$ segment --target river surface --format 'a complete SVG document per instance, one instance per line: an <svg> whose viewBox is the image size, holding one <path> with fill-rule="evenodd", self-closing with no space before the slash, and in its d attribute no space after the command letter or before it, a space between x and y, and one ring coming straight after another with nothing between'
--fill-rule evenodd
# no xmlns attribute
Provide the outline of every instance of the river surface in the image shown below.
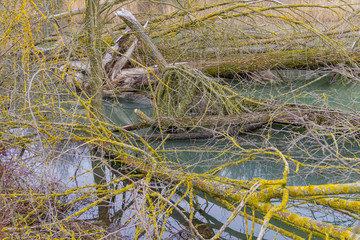
<svg viewBox="0 0 360 240"><path fill-rule="evenodd" d="M246 84L236 86L245 95L261 98L268 98L286 102L310 104L318 106L336 108L348 111L360 111L360 84L346 80L333 79L331 75L317 79L322 75L306 71L292 72L283 72L283 76L288 80L279 84L269 83L245 88ZM199 173L205 172L215 167L225 163L237 161L243 158L243 152L230 141L225 138L214 140L197 140L187 141L183 140L169 141L163 144L159 142L151 142L152 146L163 150L158 152L180 164L188 171ZM296 129L279 125L275 125L267 128L257 130L250 134L237 136L236 140L243 149L250 149L275 147L284 153L301 162L316 165L327 164L320 161L331 158L325 147L302 135L304 129ZM45 169L43 174L55 176L60 181L69 187L90 185L94 183L91 160L88 147L72 143L67 143L66 147L68 151L59 158L50 167ZM270 159L266 156L260 154L249 161L236 165L228 167L220 172L219 176L242 180L251 180L255 178L270 179L281 179L284 167L283 163L277 159ZM313 167L300 167L300 171L296 172L296 164L290 162L290 171L288 185L326 184L327 183L357 181L356 177L352 175L344 176L336 168L324 169L322 173L313 171ZM103 102L105 116L107 116L109 122L119 125L124 125L137 122L138 118L133 112L136 107L151 116L152 108L149 103L135 102L109 99ZM308 204L300 204L289 209L304 215L315 218L319 220L333 223L337 225L351 227L354 221L344 215L331 210ZM197 214L194 216L209 224L216 232L232 213L225 210L209 197L205 197L199 193L198 198L201 206L206 210L204 215ZM236 217L222 236L225 239L246 239L246 221L241 217ZM345 155L353 157L359 155L360 148L355 142L344 142L340 150ZM285 239L285 238L268 229L264 239ZM91 218L97 214L95 209L83 215L80 218ZM261 226L255 223L255 233L259 232ZM271 221L278 226L286 227L275 220ZM185 201L180 207L187 209L188 205ZM171 221L177 222L177 216L173 215ZM248 233L251 229L251 222L247 221L249 226ZM107 177L110 178L110 172L106 170ZM180 199L176 195L173 200ZM292 228L288 231L297 231ZM300 236L307 237L305 233ZM138 133L144 135L144 131ZM131 229L127 234L131 235Z"/></svg>

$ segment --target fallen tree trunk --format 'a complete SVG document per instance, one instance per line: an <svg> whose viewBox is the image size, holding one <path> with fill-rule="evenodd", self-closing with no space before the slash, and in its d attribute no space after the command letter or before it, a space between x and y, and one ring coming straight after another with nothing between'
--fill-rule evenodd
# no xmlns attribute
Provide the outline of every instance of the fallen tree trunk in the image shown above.
<svg viewBox="0 0 360 240"><path fill-rule="evenodd" d="M229 129L229 127L239 126L237 130L241 132L248 131L250 127L255 125L259 127L263 124L274 123L278 123L305 127L309 125L312 129L333 131L335 133L340 133L350 128L355 130L360 124L360 116L357 114L346 113L341 111L317 108L312 108L308 106L304 106L292 104L277 106L274 102L273 106L258 112L237 114L237 115L214 116L210 115L186 117L175 118L173 117L165 117L151 118L147 116L139 110L135 108L135 112L140 118L142 124L132 124L123 127L124 130L134 130L149 127L153 127L166 129L171 128L181 129L206 128L216 131L223 129ZM354 135L356 132L352 132Z"/></svg>
<svg viewBox="0 0 360 240"><path fill-rule="evenodd" d="M357 51L341 52L333 50L319 49L312 49L308 50L304 49L303 50L283 51L239 55L235 55L220 59L213 60L209 59L204 61L196 62L192 63L193 66L201 70L205 73L215 76L229 77L234 75L234 73L241 73L251 71L275 69L316 69L327 66L342 63L346 64L357 63L359 62L360 53Z"/></svg>

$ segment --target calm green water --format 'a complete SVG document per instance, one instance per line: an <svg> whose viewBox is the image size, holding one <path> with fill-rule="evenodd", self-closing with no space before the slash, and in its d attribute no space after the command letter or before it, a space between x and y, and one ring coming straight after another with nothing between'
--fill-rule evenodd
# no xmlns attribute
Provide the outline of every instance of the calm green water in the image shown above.
<svg viewBox="0 0 360 240"><path fill-rule="evenodd" d="M360 111L360 82L354 80L346 79L332 73L328 73L309 71L292 71L287 71L265 73L271 76L272 73L277 78L280 83L257 84L256 86L248 86L246 83L238 84L237 88L245 95L252 96L258 98L263 98L277 100L284 102L304 104L308 104L316 106L336 108L346 111ZM270 81L263 80L265 83Z"/></svg>

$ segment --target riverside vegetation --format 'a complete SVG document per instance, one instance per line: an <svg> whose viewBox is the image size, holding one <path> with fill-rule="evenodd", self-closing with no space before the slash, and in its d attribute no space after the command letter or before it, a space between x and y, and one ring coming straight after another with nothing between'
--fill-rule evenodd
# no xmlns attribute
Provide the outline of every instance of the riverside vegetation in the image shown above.
<svg viewBox="0 0 360 240"><path fill-rule="evenodd" d="M0 215L1 239L204 239L359 239L360 185L359 152L360 100L354 90L359 87L360 4L356 1L260 1L127 1L119 0L111 1L88 0L84 2L52 0L5 0L0 5L0 157ZM134 101L138 107L133 111L136 119L120 124L113 121L104 108L110 100L120 109L125 99ZM272 175L231 177L233 173L254 163L258 169L267 166ZM74 165L77 159L81 160L72 177L65 179L61 172L52 173L59 163L67 161ZM211 215L211 208L218 208L226 219ZM186 152L193 152L194 161L180 157ZM144 103L151 103L151 112L140 109ZM85 171L79 167L87 159L89 167ZM186 142L183 148L169 146ZM304 73L303 77L293 77L293 73ZM325 84L332 92L323 91Z"/></svg>

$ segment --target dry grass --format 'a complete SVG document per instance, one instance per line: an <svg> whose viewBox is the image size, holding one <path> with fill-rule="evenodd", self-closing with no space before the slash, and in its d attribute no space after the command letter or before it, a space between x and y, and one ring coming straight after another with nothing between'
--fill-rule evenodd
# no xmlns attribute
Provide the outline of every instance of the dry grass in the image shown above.
<svg viewBox="0 0 360 240"><path fill-rule="evenodd" d="M256 4L254 3L245 7L239 7L232 10L225 10L230 7L241 3L235 3L228 0L229 4L221 4L220 6L206 10L196 12L193 10L200 6L223 3L227 1L221 0L181 1L161 1L139 0L137 1L127 1L120 3L117 7L123 7L135 14L137 18L150 20L160 16L166 15L178 9L183 9L187 13L184 17L176 19L174 22L168 21L163 24L160 28L166 28L168 24L176 24L190 20L188 19L197 20L201 19L205 16L223 9L227 12L207 20L209 20L216 24L210 28L217 28L218 22L220 27L225 28L233 27L243 29L253 28L258 29L263 28L270 32L274 32L281 31L286 34L298 33L300 31L307 30L300 23L305 23L308 27L317 28L321 31L328 31L335 28L338 30L350 28L353 23L357 24L360 20L356 11L360 9L360 5L359 1L353 0L346 1L338 0L291 0L269 1L260 1ZM85 0L62 0L63 1L60 11L64 12L85 7ZM250 11L254 8L269 8L279 6L281 4L285 7L265 10L267 11L252 12L251 15L241 14L239 16L224 21L223 16L227 17L233 14L244 13ZM120 19L114 17L110 13L110 27L122 23ZM82 23L82 17L78 15L73 18L76 23ZM298 5L294 8L287 8L286 5ZM209 22L206 20L199 20L209 26ZM307 5L313 5L313 7L305 6Z"/></svg>
<svg viewBox="0 0 360 240"><path fill-rule="evenodd" d="M183 7L197 6L205 4L212 4L223 1L215 0L185 1L176 1L171 2L167 1L156 1L139 0L135 1L126 1L119 4L119 7L126 6L127 10L137 14L154 15L162 15L170 13L176 9L176 2L183 2ZM345 1L341 0L282 0L277 2L273 1L261 1L257 5L265 7L280 5L278 4L281 3L285 5L289 4L294 5L314 5L333 6L340 5L344 7L344 9L348 9L352 8L356 10L360 10L360 5L359 1L355 0L349 0ZM323 9L317 8L307 9L306 12L313 18L319 21L334 21L334 17L338 17L336 13L331 13L331 11ZM85 0L63 0L61 11L72 10L85 7ZM101 0L101 3L107 1L105 0Z"/></svg>

